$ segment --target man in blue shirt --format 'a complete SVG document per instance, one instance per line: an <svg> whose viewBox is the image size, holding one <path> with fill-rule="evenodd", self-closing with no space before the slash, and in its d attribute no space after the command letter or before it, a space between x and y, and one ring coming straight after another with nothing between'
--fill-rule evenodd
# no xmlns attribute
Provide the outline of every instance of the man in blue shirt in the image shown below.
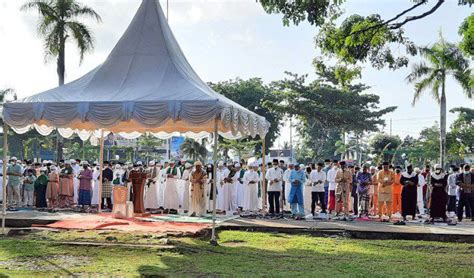
<svg viewBox="0 0 474 278"><path fill-rule="evenodd" d="M295 169L291 171L289 180L291 187L289 196L289 200L292 214L297 220L304 216L304 209L303 188L306 178L304 169L305 169L304 165L300 165L296 164Z"/></svg>

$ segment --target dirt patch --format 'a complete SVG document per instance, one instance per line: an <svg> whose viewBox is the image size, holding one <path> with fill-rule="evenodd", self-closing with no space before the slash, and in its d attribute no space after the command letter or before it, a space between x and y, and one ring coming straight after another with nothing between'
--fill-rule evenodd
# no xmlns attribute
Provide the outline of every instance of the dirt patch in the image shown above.
<svg viewBox="0 0 474 278"><path fill-rule="evenodd" d="M248 242L241 240L229 240L231 241L222 242L221 245L223 246L232 247L245 245Z"/></svg>
<svg viewBox="0 0 474 278"><path fill-rule="evenodd" d="M72 275L68 270L68 269L85 265L91 262L91 258L84 256L58 255L52 255L50 256L35 256L37 257L22 256L12 259L4 261L0 261L0 267L5 269L16 270L45 271L53 271L62 270Z"/></svg>

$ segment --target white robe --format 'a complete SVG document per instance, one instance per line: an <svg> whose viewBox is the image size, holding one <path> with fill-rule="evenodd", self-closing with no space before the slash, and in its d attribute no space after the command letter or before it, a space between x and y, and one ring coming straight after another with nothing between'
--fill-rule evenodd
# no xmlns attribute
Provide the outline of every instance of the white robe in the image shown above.
<svg viewBox="0 0 474 278"><path fill-rule="evenodd" d="M148 182L148 179L145 185L147 189L145 194L144 201L144 205L145 209L155 209L160 207L158 200L158 182L160 169L156 168L158 167L153 167L150 173L151 175L151 183L149 187L147 186Z"/></svg>
<svg viewBox="0 0 474 278"><path fill-rule="evenodd" d="M182 209L185 210L189 210L190 196L190 180L189 182L191 170L192 168L189 169L186 169L184 170L182 175L182 179L184 182L184 187L180 195L181 198L179 199L181 200L180 204Z"/></svg>
<svg viewBox="0 0 474 278"><path fill-rule="evenodd" d="M242 183L238 180L242 171L244 171L245 170L241 169L235 174L236 178L235 188L236 192L235 197L236 195L236 199L235 201L238 207L243 207L244 203L245 193L244 195L245 187L243 183L243 177L242 179Z"/></svg>
<svg viewBox="0 0 474 278"><path fill-rule="evenodd" d="M224 211L225 209L227 215L231 215L238 209L236 201L237 199L236 197L237 193L235 185L237 181L237 177L238 176L234 175L231 182L225 182L224 185Z"/></svg>
<svg viewBox="0 0 474 278"><path fill-rule="evenodd" d="M225 203L226 205L225 198L225 190L224 179L228 176L230 171L226 168L221 169L217 169L216 174L217 187L217 191L216 208L219 210L225 210Z"/></svg>
<svg viewBox="0 0 474 278"><path fill-rule="evenodd" d="M159 207L164 207L164 194L166 179L166 169L161 169L159 174L158 183L157 181L158 189L158 201Z"/></svg>
<svg viewBox="0 0 474 278"><path fill-rule="evenodd" d="M423 197L423 187L426 183L426 182L425 178L420 174L422 173L418 174L418 180L419 178L417 189L417 206L420 213L421 214L425 214L424 204Z"/></svg>
<svg viewBox="0 0 474 278"><path fill-rule="evenodd" d="M245 195L243 205L243 209L247 211L258 211L259 206L258 189L258 182L260 178L258 173L252 170L248 171L246 171L243 178L245 190ZM251 184L250 181L255 181L255 183Z"/></svg>
<svg viewBox="0 0 474 278"><path fill-rule="evenodd" d="M78 196L79 192L80 180L76 177L80 174L81 168L78 164L74 165L73 170L74 177L73 178L73 187L74 191L73 196L73 203L76 204L78 203Z"/></svg>
<svg viewBox="0 0 474 278"><path fill-rule="evenodd" d="M181 175L180 168L176 167L177 174L172 177L167 177L165 185L164 198L164 208L169 209L173 209L178 210L180 206L180 200L178 194L178 189L179 183L178 185L179 178Z"/></svg>
<svg viewBox="0 0 474 278"><path fill-rule="evenodd" d="M95 168L96 169L93 169L92 189L92 194L91 205L99 205L100 201L99 194L99 183L100 171Z"/></svg>

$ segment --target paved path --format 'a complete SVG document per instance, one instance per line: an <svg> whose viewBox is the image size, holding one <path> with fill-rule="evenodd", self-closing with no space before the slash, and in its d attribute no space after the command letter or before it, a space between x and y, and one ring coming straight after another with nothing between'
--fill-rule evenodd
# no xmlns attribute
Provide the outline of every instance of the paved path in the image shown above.
<svg viewBox="0 0 474 278"><path fill-rule="evenodd" d="M449 226L445 224L439 223L432 225L420 223L408 223L404 226L398 226L391 223L386 223L371 221L340 221L332 220L328 221L316 220L310 220L298 221L290 219L280 219L276 220L266 219L253 219L240 217L217 224L219 229L258 231L269 232L303 233L317 235L342 235L357 238L403 239L426 240L455 241L474 242L474 222L470 221L464 221L455 226ZM86 222L92 219L101 218L108 218L110 221L110 215L105 217L103 215L68 212L66 211L53 213L34 211L7 212L7 226L14 227L27 227L33 224L45 225L59 221L72 221L78 223L82 221ZM161 228L173 229L175 222L171 222L164 221ZM132 222L141 221L140 217ZM134 229L130 225L127 229ZM155 223L156 226L160 226L160 223Z"/></svg>

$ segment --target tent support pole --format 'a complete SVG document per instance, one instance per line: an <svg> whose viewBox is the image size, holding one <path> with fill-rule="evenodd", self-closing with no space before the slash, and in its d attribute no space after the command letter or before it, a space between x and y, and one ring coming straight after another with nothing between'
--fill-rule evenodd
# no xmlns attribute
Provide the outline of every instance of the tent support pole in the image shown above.
<svg viewBox="0 0 474 278"><path fill-rule="evenodd" d="M265 159L266 157L265 135L262 139L262 191L261 189L262 195L262 208L263 214L266 214L266 202L267 198L266 193L266 177L265 179L266 171L266 163Z"/></svg>
<svg viewBox="0 0 474 278"><path fill-rule="evenodd" d="M101 213L102 196L103 173L103 169L104 151L104 132L105 131L101 130L100 144L99 163L100 174L99 177L99 197L98 212Z"/></svg>
<svg viewBox="0 0 474 278"><path fill-rule="evenodd" d="M217 189L217 181L216 177L217 171L217 163L218 155L217 157L218 147L218 119L216 116L214 126L214 139L213 158L213 162L214 164L212 176L213 182L213 187L212 194L213 198L212 203L212 232L210 244L213 246L217 246L218 244L216 236L215 227L216 229L216 211Z"/></svg>
<svg viewBox="0 0 474 278"><path fill-rule="evenodd" d="M3 197L2 206L2 234L5 235L6 210L7 204L7 163L8 155L7 157L8 151L8 126L5 122L3 125L3 167L2 171L3 175L2 177L3 185L2 183L3 189L3 193L2 199Z"/></svg>

